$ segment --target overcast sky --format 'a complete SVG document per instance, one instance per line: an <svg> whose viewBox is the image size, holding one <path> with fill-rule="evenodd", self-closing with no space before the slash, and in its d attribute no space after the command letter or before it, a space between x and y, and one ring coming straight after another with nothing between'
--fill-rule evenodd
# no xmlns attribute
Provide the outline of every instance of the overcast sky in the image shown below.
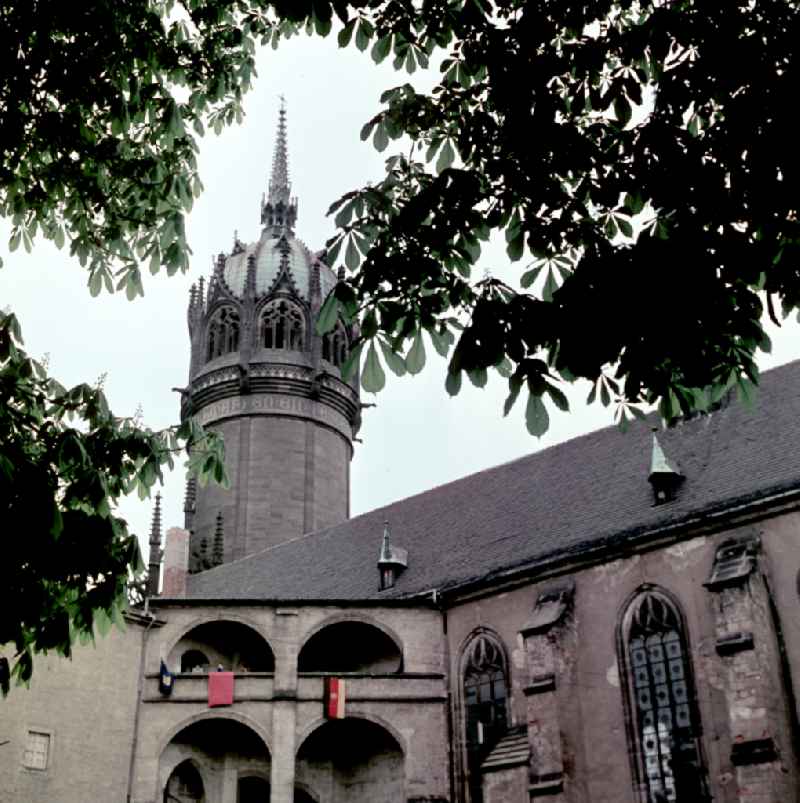
<svg viewBox="0 0 800 803"><path fill-rule="evenodd" d="M287 99L290 171L294 194L299 198L298 236L313 250L319 250L333 231L333 222L324 215L331 202L347 191L382 176L384 155L359 140L360 127L379 109L378 97L385 88L408 81L406 73L395 73L387 63L377 68L368 56L354 49L338 50L333 38L326 41L301 36L283 44L278 51L262 50L258 63L259 77L245 101L246 116L243 124L201 140L200 168L205 190L188 220L188 237L194 253L190 275L145 277L145 298L128 303L123 294L90 298L81 266L48 243L37 242L31 255L7 252L8 227L0 222L0 251L6 266L0 273L0 307L11 306L21 320L27 348L36 357L49 353L51 373L67 385L94 380L107 371L105 388L115 414L132 415L141 404L146 425L156 429L178 422L178 396L170 388L186 384L188 367L187 301L189 284L210 271L213 256L232 247L234 229L244 241L254 241L259 233L259 206L270 168L280 94ZM582 404L588 385L567 389L575 410L568 414L551 411L551 431L539 441L526 434L523 398L507 419L501 418L507 383L495 376L484 390L475 390L466 380L460 396L451 400L444 391L445 362L428 348L428 365L420 377L396 379L389 373L386 389L374 399L377 408L367 410L352 464L352 511L354 515L611 423L611 412L599 406L588 409ZM762 369L800 357L800 326L794 322L777 331L770 329L775 349L761 361ZM182 526L183 471L175 471L162 490L165 526ZM129 499L120 508L135 532L146 541L152 503ZM509 270L502 248L486 250L480 267L514 283L519 271ZM425 85L431 77L415 76L415 83Z"/></svg>

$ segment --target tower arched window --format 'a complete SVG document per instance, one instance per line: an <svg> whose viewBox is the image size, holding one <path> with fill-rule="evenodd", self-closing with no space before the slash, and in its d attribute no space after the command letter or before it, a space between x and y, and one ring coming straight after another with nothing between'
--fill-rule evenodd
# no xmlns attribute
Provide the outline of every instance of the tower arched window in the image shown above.
<svg viewBox="0 0 800 803"><path fill-rule="evenodd" d="M507 667L504 650L498 642L487 634L481 632L469 643L464 653L463 676L464 721L470 803L479 803L482 799L480 766L492 748L508 728L508 688Z"/></svg>
<svg viewBox="0 0 800 803"><path fill-rule="evenodd" d="M675 602L662 591L648 588L636 595L628 605L623 617L619 643L620 663L624 668L629 705L628 730L640 803L699 803L709 800L700 746L700 725L686 634L682 616Z"/></svg>
<svg viewBox="0 0 800 803"><path fill-rule="evenodd" d="M265 307L261 317L261 343L265 348L301 351L305 349L305 317L303 311L296 304L284 299L271 302Z"/></svg>
<svg viewBox="0 0 800 803"><path fill-rule="evenodd" d="M338 321L335 328L323 337L322 348L322 355L323 359L331 363L337 367L341 367L344 363L348 354L348 342L345 328L341 321Z"/></svg>
<svg viewBox="0 0 800 803"><path fill-rule="evenodd" d="M211 360L224 354L239 350L240 319L237 310L230 306L225 306L216 311L212 316L209 322L207 332L207 360Z"/></svg>

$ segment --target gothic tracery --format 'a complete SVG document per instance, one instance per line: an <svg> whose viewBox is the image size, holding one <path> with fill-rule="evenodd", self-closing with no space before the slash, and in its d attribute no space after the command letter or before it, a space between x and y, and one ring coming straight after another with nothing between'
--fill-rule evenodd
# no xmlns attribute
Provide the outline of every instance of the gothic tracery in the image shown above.
<svg viewBox="0 0 800 803"><path fill-rule="evenodd" d="M208 361L227 353L235 351L239 349L240 320L238 311L230 306L225 306L216 311L209 321L207 332L207 351L206 356Z"/></svg>
<svg viewBox="0 0 800 803"><path fill-rule="evenodd" d="M639 771L643 803L693 803L705 800L702 760L699 749L699 718L696 712L686 636L680 614L672 601L664 594L655 590L644 590L630 603L625 617L621 658L627 669L632 713L629 731Z"/></svg>
<svg viewBox="0 0 800 803"><path fill-rule="evenodd" d="M285 299L279 299L268 304L262 312L260 329L262 346L271 349L284 349L296 351L302 351L305 347L305 317L302 310L295 304Z"/></svg>

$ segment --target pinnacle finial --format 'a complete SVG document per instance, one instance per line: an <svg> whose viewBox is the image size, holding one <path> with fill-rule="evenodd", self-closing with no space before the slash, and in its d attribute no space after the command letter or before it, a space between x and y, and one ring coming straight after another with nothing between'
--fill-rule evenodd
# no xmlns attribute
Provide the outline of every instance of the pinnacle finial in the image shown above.
<svg viewBox="0 0 800 803"><path fill-rule="evenodd" d="M281 202L285 205L289 206L291 189L289 178L285 98L281 95L281 103L272 166L272 170L269 184L268 203L275 204Z"/></svg>
<svg viewBox="0 0 800 803"><path fill-rule="evenodd" d="M391 558L390 535L389 523L387 519L384 522L384 528L381 551L381 560L388 560Z"/></svg>
<svg viewBox="0 0 800 803"><path fill-rule="evenodd" d="M224 533L223 512L219 511L216 518L215 534L214 534L212 558L212 566L220 566L224 561Z"/></svg>
<svg viewBox="0 0 800 803"><path fill-rule="evenodd" d="M149 541L150 545L160 547L161 541L162 524L161 517L161 495L159 491L155 497L150 537Z"/></svg>
<svg viewBox="0 0 800 803"><path fill-rule="evenodd" d="M161 547L162 524L161 519L161 494L157 493L155 499L149 544L148 575L146 580L147 596L152 597L158 595L160 584L161 562L163 555Z"/></svg>

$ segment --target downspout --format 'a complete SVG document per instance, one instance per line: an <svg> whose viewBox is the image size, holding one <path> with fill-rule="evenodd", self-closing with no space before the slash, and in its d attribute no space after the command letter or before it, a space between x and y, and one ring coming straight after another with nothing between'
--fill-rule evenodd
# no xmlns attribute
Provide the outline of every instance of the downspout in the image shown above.
<svg viewBox="0 0 800 803"><path fill-rule="evenodd" d="M133 724L133 737L130 758L126 797L126 803L131 803L136 751L138 744L138 737L140 713L142 705L146 651L149 631L156 619L155 615L149 612L149 596L145 600L143 615L151 617L142 636L142 641L137 688L136 701Z"/></svg>

